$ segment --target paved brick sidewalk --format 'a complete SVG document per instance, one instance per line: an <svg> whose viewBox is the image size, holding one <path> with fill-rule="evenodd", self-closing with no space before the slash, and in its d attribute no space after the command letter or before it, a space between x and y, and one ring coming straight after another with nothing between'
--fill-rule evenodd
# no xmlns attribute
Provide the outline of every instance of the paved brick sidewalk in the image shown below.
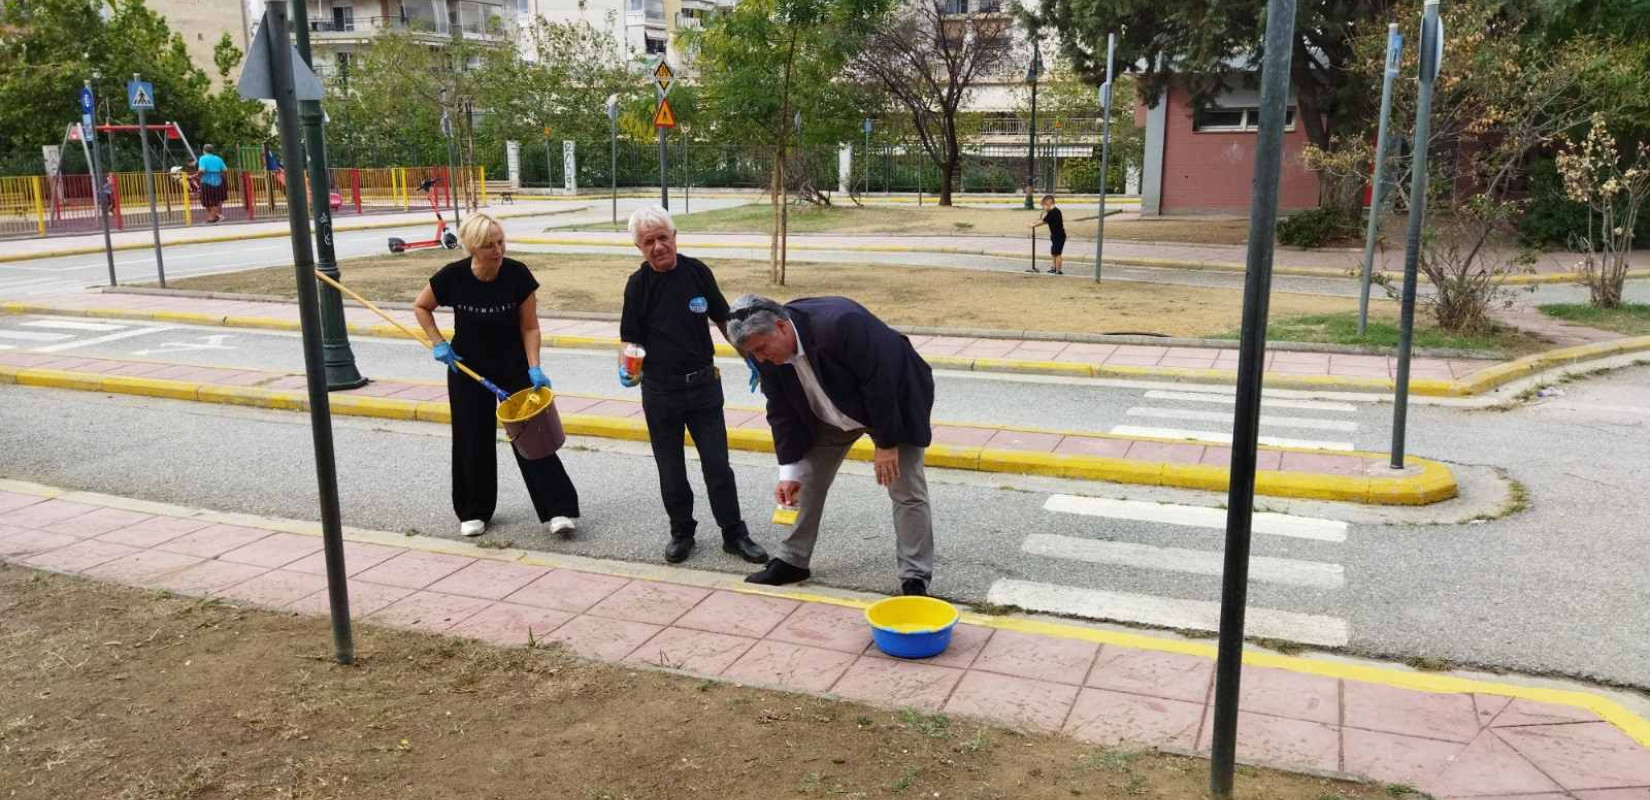
<svg viewBox="0 0 1650 800"><path fill-rule="evenodd" d="M398 535L354 532L345 548L352 614L365 622L520 647L531 636L593 659L680 670L721 680L976 717L1021 729L1060 731L1089 742L1203 753L1209 748L1213 661L1210 645L1013 618L967 616L947 653L919 663L886 658L871 646L860 600L789 593L753 593L735 578L666 568L475 548L465 543L421 539L422 550ZM1638 800L1650 795L1650 725L1601 695L1513 686L1251 652L1244 671L1239 758L1266 766L1336 772L1413 787L1446 798L1498 796ZM90 495L8 484L19 491L0 491L0 559L21 566L321 616L328 610L321 543L314 524L266 520Z"/></svg>

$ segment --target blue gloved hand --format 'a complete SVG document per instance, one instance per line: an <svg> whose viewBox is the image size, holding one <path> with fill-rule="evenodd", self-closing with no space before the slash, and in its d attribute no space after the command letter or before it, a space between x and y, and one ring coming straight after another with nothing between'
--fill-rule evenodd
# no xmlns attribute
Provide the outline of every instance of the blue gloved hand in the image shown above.
<svg viewBox="0 0 1650 800"><path fill-rule="evenodd" d="M745 360L750 371L749 382L750 391L753 393L757 392L760 386L760 373L756 361L749 356L745 356Z"/></svg>
<svg viewBox="0 0 1650 800"><path fill-rule="evenodd" d="M435 345L432 350L432 355L435 360L447 365L453 372L457 372L456 362L464 360L454 352L449 342L444 341Z"/></svg>
<svg viewBox="0 0 1650 800"><path fill-rule="evenodd" d="M546 388L551 388L552 384L549 378L543 372L539 366L534 366L529 368L529 377L532 383L533 389Z"/></svg>
<svg viewBox="0 0 1650 800"><path fill-rule="evenodd" d="M627 388L632 388L638 385L638 380L621 365L618 368L618 378L621 385Z"/></svg>

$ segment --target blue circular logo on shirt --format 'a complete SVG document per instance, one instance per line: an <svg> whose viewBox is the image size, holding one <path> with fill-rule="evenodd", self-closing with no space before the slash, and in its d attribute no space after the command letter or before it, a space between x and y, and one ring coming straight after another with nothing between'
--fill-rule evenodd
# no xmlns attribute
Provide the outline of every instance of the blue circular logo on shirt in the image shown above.
<svg viewBox="0 0 1650 800"><path fill-rule="evenodd" d="M688 307L691 312L699 314L705 314L708 310L708 303L703 296L695 296L688 302Z"/></svg>

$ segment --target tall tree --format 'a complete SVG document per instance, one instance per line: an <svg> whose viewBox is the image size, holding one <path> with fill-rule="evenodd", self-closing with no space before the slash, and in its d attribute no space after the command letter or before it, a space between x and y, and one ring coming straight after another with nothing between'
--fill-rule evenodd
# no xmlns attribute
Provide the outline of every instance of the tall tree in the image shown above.
<svg viewBox="0 0 1650 800"><path fill-rule="evenodd" d="M958 114L967 104L978 81L1019 60L1014 59L1014 19L997 5L988 11L950 13L953 4L945 0L914 0L897 6L873 32L850 65L853 76L879 85L904 110L925 154L941 171L940 206L952 205L952 194L960 175L962 144L958 126Z"/></svg>

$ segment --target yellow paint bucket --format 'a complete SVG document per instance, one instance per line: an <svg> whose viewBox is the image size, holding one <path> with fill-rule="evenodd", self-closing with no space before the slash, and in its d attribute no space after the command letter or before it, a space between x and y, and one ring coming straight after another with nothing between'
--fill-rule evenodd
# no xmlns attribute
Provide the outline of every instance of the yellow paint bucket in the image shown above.
<svg viewBox="0 0 1650 800"><path fill-rule="evenodd" d="M563 424L554 403L554 392L547 388L530 388L516 392L498 406L496 415L510 441L522 458L529 460L537 460L553 454L565 443L566 436Z"/></svg>

